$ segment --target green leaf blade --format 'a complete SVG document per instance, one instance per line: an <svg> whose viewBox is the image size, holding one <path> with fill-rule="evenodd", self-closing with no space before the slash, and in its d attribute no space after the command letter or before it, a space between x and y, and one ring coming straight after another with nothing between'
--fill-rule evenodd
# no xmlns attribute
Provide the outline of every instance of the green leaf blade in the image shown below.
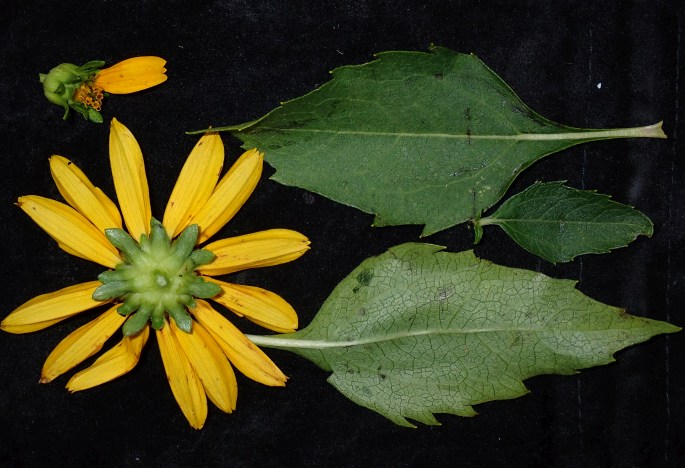
<svg viewBox="0 0 685 468"><path fill-rule="evenodd" d="M271 337L251 337L258 344L294 351L332 373L329 382L354 402L378 412L400 425L411 426L407 418L426 424L437 424L434 413L449 413L464 416L476 415L473 405L494 400L515 398L528 392L522 381L537 374L572 374L583 368L610 363L616 351L648 339L656 334L678 332L678 327L662 322L627 315L624 311L592 300L575 289L575 281L556 280L535 272L502 267L477 258L470 251L456 254L440 252L441 247L427 244L403 244L380 256L365 261L338 285L309 326L299 332Z"/></svg>
<svg viewBox="0 0 685 468"><path fill-rule="evenodd" d="M614 249L626 246L640 235L650 237L653 233L653 225L649 218L634 208L611 200L609 196L564 186L562 182L535 183L522 192L505 201L493 215L476 221L480 225L497 224L516 242L525 249L553 263L570 261L578 255L592 253L606 253Z"/></svg>
<svg viewBox="0 0 685 468"><path fill-rule="evenodd" d="M423 224L423 235L428 235L468 220L497 202L520 172L542 157L582 142L610 138L636 136L664 137L659 125L640 129L607 131L577 129L552 122L529 109L502 80L476 57L437 47L428 52L385 52L377 55L377 60L363 65L342 67L333 71L333 79L311 93L285 103L262 118L248 124L226 128L243 141L245 147L256 147L265 152L267 161L277 169L273 179L284 184L300 187L376 215L374 225Z"/></svg>

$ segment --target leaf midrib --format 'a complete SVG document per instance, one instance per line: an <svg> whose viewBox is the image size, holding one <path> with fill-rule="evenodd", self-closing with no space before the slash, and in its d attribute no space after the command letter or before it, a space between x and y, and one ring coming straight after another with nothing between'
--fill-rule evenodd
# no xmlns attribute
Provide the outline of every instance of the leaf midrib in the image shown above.
<svg viewBox="0 0 685 468"><path fill-rule="evenodd" d="M382 132L347 130L318 129L302 128L286 128L263 126L259 126L257 129L281 132L316 133L357 136L378 137L409 138L427 138L473 140L506 140L529 141L551 141L617 138L626 137L638 137L642 136L634 129L622 129L579 131L570 131L566 133L523 133L507 135L497 135L434 133L390 132Z"/></svg>
<svg viewBox="0 0 685 468"><path fill-rule="evenodd" d="M565 225L570 224L586 225L589 224L597 224L613 226L627 226L631 227L640 226L642 225L639 223L614 222L606 221L571 220L549 219L549 220L534 218L499 218L489 217L480 219L480 224L484 225L506 223L529 223L552 224L561 224Z"/></svg>
<svg viewBox="0 0 685 468"><path fill-rule="evenodd" d="M600 332L609 331L614 329L588 330L565 330L546 328L510 328L497 327L493 328L453 329L450 330L432 329L413 331L389 334L381 337L370 337L354 340L342 341L320 340L294 339L282 339L271 336L255 335L246 335L252 342L259 346L279 348L320 349L343 348L373 344L413 337L437 335L459 335L489 333L506 332L518 332L535 333L539 332L558 333L573 333L581 331L585 333Z"/></svg>

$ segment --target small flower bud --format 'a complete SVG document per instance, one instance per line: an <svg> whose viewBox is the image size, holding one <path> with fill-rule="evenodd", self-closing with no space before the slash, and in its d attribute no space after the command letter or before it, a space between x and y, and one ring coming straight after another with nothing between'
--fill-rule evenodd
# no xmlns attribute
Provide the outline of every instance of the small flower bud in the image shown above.
<svg viewBox="0 0 685 468"><path fill-rule="evenodd" d="M103 70L105 62L97 60L88 62L80 66L69 63L63 63L54 68L47 74L39 74L40 81L43 85L45 97L51 102L60 106L65 109L64 120L68 117L70 110L73 110L88 120L97 123L103 123L103 118L100 113L103 99L110 94L126 94L149 88L162 83L167 79L165 66L166 61L159 57L146 56L127 59Z"/></svg>
<svg viewBox="0 0 685 468"><path fill-rule="evenodd" d="M65 112L64 119L68 117L70 109L74 109L88 119L95 122L101 122L102 118L97 110L84 105L76 95L78 90L83 86L87 86L99 70L93 66L97 65L101 65L105 62L91 62L81 67L68 63L63 63L55 67L47 74L40 74L40 80L43 85L44 94L49 101L64 108ZM97 106L99 106L99 102L96 95Z"/></svg>

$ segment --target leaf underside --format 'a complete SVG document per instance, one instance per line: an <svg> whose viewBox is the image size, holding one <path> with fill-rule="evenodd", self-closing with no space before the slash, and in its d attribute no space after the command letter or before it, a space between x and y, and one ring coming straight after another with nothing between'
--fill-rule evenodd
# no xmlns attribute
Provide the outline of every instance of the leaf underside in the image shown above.
<svg viewBox="0 0 685 468"><path fill-rule="evenodd" d="M428 235L474 218L499 200L520 172L542 157L582 142L613 137L595 130L583 130L554 123L529 109L502 80L475 56L458 53L435 46L430 53L394 51L377 54L377 60L362 65L341 67L332 72L333 79L308 95L289 101L257 121L216 130L230 130L249 147L256 147L266 153L266 159L277 170L272 178L283 184L300 187L376 215L375 226L410 224L424 225L423 235Z"/></svg>
<svg viewBox="0 0 685 468"><path fill-rule="evenodd" d="M446 253L438 246L427 244L402 244L377 257L367 259L338 285L309 326L293 334L275 335L268 345L296 352L331 373L329 382L354 402L378 412L399 425L412 426L407 417L426 424L438 424L433 413L447 413L465 416L476 415L472 405L494 400L516 398L528 392L522 380L541 374L571 374L580 369L612 362L616 351L659 334L676 332L679 328L666 323L628 315L623 310L594 301L575 289L575 281L553 279L536 272L504 267L476 258L472 252Z"/></svg>
<svg viewBox="0 0 685 468"><path fill-rule="evenodd" d="M578 255L590 253L606 253L613 249L626 246L640 235L651 237L653 230L652 222L641 212L629 206L611 200L609 196L590 191L584 191L565 186L561 182L535 183L522 192L506 200L492 215L477 221L476 225L498 224L516 242L525 249L551 262L568 262Z"/></svg>

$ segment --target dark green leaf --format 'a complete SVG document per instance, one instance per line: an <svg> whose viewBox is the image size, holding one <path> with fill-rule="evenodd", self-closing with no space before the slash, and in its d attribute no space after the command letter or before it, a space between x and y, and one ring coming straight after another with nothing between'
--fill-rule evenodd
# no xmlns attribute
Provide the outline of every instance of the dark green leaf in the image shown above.
<svg viewBox="0 0 685 468"><path fill-rule="evenodd" d="M493 224L497 224L523 248L551 262L570 262L575 256L590 253L605 253L617 248L626 246L640 235L651 237L653 230L653 224L645 215L631 207L611 200L609 196L590 191L584 191L565 186L560 181L549 183L537 183L507 200L490 216L474 221L477 227Z"/></svg>
<svg viewBox="0 0 685 468"><path fill-rule="evenodd" d="M363 65L342 67L332 71L333 79L309 94L285 103L261 119L241 125L214 129L231 131L249 147L256 147L265 152L267 161L278 170L272 178L282 183L304 188L376 215L374 225L424 224L424 236L474 218L499 200L517 175L535 161L549 154L586 141L624 137L665 137L659 124L638 129L586 130L561 125L548 120L528 108L500 78L476 57L437 47L429 53L395 51L380 53L377 60Z"/></svg>
<svg viewBox="0 0 685 468"><path fill-rule="evenodd" d="M428 244L403 244L382 255L365 261L338 285L309 326L298 332L270 337L250 337L257 344L294 351L332 373L328 381L354 402L378 412L400 425L411 425L405 417L427 424L438 424L433 413L450 413L465 416L476 415L472 405L494 400L515 398L527 393L523 380L539 374L572 374L580 369L610 363L616 351L662 333L677 332L679 328L667 323L628 315L623 310L594 301L575 289L575 281L553 279L536 272L504 267L476 258L472 252L444 253L441 247Z"/></svg>

